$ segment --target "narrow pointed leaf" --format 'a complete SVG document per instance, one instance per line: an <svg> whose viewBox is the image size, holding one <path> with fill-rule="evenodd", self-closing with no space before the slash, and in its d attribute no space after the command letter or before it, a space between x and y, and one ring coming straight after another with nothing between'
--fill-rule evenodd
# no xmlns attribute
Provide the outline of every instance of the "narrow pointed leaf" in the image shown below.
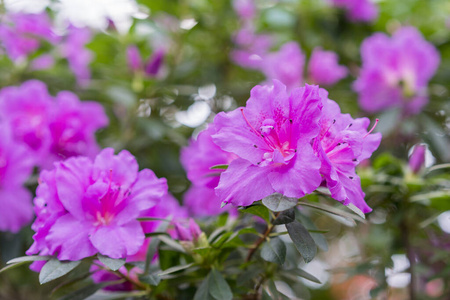
<svg viewBox="0 0 450 300"><path fill-rule="evenodd" d="M212 297L216 299L217 300L230 300L234 297L233 296L232 292L228 284L220 272L214 269L210 272L209 279L209 291Z"/></svg>
<svg viewBox="0 0 450 300"><path fill-rule="evenodd" d="M296 217L301 223L305 225L310 233L316 244L322 251L328 251L328 244L326 239L322 233L323 232L316 232L317 228L310 218L300 213L298 213Z"/></svg>
<svg viewBox="0 0 450 300"><path fill-rule="evenodd" d="M65 275L71 271L81 263L81 261L60 261L57 259L53 258L46 263L42 268L39 275L39 280L40 284L43 284L53 280L61 277Z"/></svg>
<svg viewBox="0 0 450 300"><path fill-rule="evenodd" d="M262 248L261 251L261 256L264 260L275 263L280 264L280 265L284 263L286 256L286 247L283 241L279 238L273 238L269 240L271 241L266 242Z"/></svg>
<svg viewBox="0 0 450 300"><path fill-rule="evenodd" d="M118 280L120 281L104 282L96 284L90 284L79 289L75 291L65 295L62 297L58 299L60 300L83 300L94 294L99 290L107 286L121 283L125 281L126 280Z"/></svg>
<svg viewBox="0 0 450 300"><path fill-rule="evenodd" d="M126 261L125 259L115 259L99 254L97 256L100 261L101 262L110 269L114 271L116 271L124 265Z"/></svg>
<svg viewBox="0 0 450 300"><path fill-rule="evenodd" d="M262 199L262 202L266 207L275 212L279 212L287 210L296 206L299 199L295 198L290 198L283 195L279 193L275 193Z"/></svg>
<svg viewBox="0 0 450 300"><path fill-rule="evenodd" d="M215 165L209 168L212 170L217 169L227 169L228 167L228 165L224 164L220 164L222 165Z"/></svg>
<svg viewBox="0 0 450 300"><path fill-rule="evenodd" d="M157 275L154 275L151 274L147 275L139 276L139 281L153 286L157 286L160 282L161 281L161 277Z"/></svg>
<svg viewBox="0 0 450 300"><path fill-rule="evenodd" d="M7 264L11 264L23 262L27 262L42 261L46 261L51 259L53 257L51 256L39 256L34 255L30 256L24 256L15 258L8 261Z"/></svg>
<svg viewBox="0 0 450 300"><path fill-rule="evenodd" d="M251 205L253 206L246 207L246 208L241 210L242 212L252 214L260 217L266 221L268 223L270 220L270 213L268 209L263 205Z"/></svg>
<svg viewBox="0 0 450 300"><path fill-rule="evenodd" d="M317 247L313 239L308 231L302 224L297 221L293 222L285 225L288 231L288 233L292 240L295 246L302 256L306 263L309 263L315 256L317 251Z"/></svg>
<svg viewBox="0 0 450 300"><path fill-rule="evenodd" d="M190 267L194 265L194 263L190 263L190 264L178 266L172 267L165 270L159 273L158 272L158 276L162 276L166 275L179 271L190 268Z"/></svg>
<svg viewBox="0 0 450 300"><path fill-rule="evenodd" d="M309 273L301 269L295 269L290 271L290 272L294 272L296 275L311 281L316 283L321 284L320 280L316 278L316 277Z"/></svg>
<svg viewBox="0 0 450 300"><path fill-rule="evenodd" d="M210 279L210 273L203 281L198 288L194 296L193 300L214 300L214 299L210 293L209 289L210 289L209 283Z"/></svg>

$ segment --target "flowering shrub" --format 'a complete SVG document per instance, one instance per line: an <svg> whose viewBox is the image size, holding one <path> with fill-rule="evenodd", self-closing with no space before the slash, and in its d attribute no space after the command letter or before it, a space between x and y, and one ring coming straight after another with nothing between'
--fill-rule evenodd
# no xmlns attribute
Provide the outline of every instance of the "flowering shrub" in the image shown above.
<svg viewBox="0 0 450 300"><path fill-rule="evenodd" d="M40 7L7 0L0 4L0 100L0 299L326 299L444 299L450 292L448 246L449 182L448 93L449 40L444 0L428 1L303 1L164 1L129 0L123 1L61 1Z"/></svg>

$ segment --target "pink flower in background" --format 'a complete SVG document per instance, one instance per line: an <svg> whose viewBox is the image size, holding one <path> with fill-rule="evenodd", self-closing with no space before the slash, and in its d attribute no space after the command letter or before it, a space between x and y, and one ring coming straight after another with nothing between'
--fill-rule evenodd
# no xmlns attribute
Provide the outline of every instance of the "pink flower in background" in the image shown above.
<svg viewBox="0 0 450 300"><path fill-rule="evenodd" d="M268 52L273 43L272 37L266 34L256 34L251 26L245 26L237 32L234 37L234 41L238 47L238 49L232 50L230 56L231 60L238 65L245 68L259 69L263 62L263 58Z"/></svg>
<svg viewBox="0 0 450 300"><path fill-rule="evenodd" d="M287 88L289 92L291 89L302 86L304 82L303 75L305 60L305 56L296 42L288 42L282 46L278 51L269 53L264 56L261 66L261 71L265 74L268 81L270 82L274 79L281 81Z"/></svg>
<svg viewBox="0 0 450 300"><path fill-rule="evenodd" d="M202 232L200 228L196 222L191 218L190 217L188 222L176 222L175 225L175 229L177 236L178 239L182 241L194 241L194 242L198 239Z"/></svg>
<svg viewBox="0 0 450 300"><path fill-rule="evenodd" d="M343 9L346 10L348 18L352 21L356 22L358 21L367 22L374 21L378 16L378 9L377 5L370 0L331 0L334 5Z"/></svg>
<svg viewBox="0 0 450 300"><path fill-rule="evenodd" d="M70 25L65 40L61 47L61 55L67 59L70 68L74 74L77 80L77 83L82 87L86 87L89 83L91 78L91 74L89 66L93 58L93 53L89 50L85 48L86 44L90 42L92 38L92 34L89 28L80 28Z"/></svg>
<svg viewBox="0 0 450 300"><path fill-rule="evenodd" d="M71 156L84 155L93 157L98 153L99 149L95 140L95 131L107 125L108 120L102 107L99 103L87 101L81 102L76 95L66 91L60 92L54 99L48 92L45 84L36 80L31 80L24 83L19 87L5 87L0 92L0 119L14 129L14 140L29 147L36 164L42 168L50 168L54 161L65 159Z"/></svg>
<svg viewBox="0 0 450 300"><path fill-rule="evenodd" d="M215 128L214 124L209 124L208 128L200 132L196 140L190 140L189 145L181 150L181 162L187 173L187 177L193 184L184 196L184 204L191 215L196 217L217 215L225 211L221 206L221 201L215 196L214 188L219 184L219 176L225 170L221 169L215 169L211 170L211 167L218 165L227 165L237 157L235 154L224 151L213 142L212 136L215 132Z"/></svg>
<svg viewBox="0 0 450 300"><path fill-rule="evenodd" d="M415 27L403 27L394 33L391 38L382 33L376 33L364 41L361 48L362 64L360 76L355 82L353 88L359 95L359 105L368 112L376 112L395 107L401 108L405 114L418 114L428 101L428 94L427 89L428 83L435 73L439 65L440 59L438 51L431 43L427 42Z"/></svg>
<svg viewBox="0 0 450 300"><path fill-rule="evenodd" d="M144 68L145 74L152 77L158 77L158 76L161 72L164 60L165 55L165 51L162 49L157 49L151 56L148 60Z"/></svg>
<svg viewBox="0 0 450 300"><path fill-rule="evenodd" d="M139 50L135 45L130 45L132 46L127 47L126 52L127 61L129 69L134 72L140 69L141 69L142 63L142 59Z"/></svg>
<svg viewBox="0 0 450 300"><path fill-rule="evenodd" d="M428 147L424 144L417 144L419 145L415 145L409 158L409 166L412 172L416 174L425 166L425 159L427 148Z"/></svg>
<svg viewBox="0 0 450 300"><path fill-rule="evenodd" d="M233 0L232 4L235 11L238 15L241 18L245 20L251 19L255 16L256 12L256 7L254 1L255 0Z"/></svg>
<svg viewBox="0 0 450 300"><path fill-rule="evenodd" d="M213 121L217 132L213 137L214 142L225 151L234 153L239 157L231 162L227 170L222 173L216 193L221 201L225 203L231 203L236 206L246 206L276 192L289 197L301 197L315 190L320 184L322 179L319 173L320 162L315 155L311 146L311 141L319 132L319 125L321 97L317 86L307 86L295 89L289 95L286 91L286 86L274 79L273 86L256 86L251 91L251 96L245 108L240 108L227 113L219 113Z"/></svg>
<svg viewBox="0 0 450 300"><path fill-rule="evenodd" d="M48 54L44 54L40 56L31 61L30 66L31 69L34 70L43 70L51 68L54 65L55 61L52 55Z"/></svg>
<svg viewBox="0 0 450 300"><path fill-rule="evenodd" d="M346 77L348 73L348 69L344 66L338 65L338 56L335 52L329 51L325 51L320 48L315 48L313 51L309 61L308 68L308 74L309 78L313 83L321 85L332 85L336 83L340 80Z"/></svg>
<svg viewBox="0 0 450 300"><path fill-rule="evenodd" d="M56 162L54 170L42 172L35 202L36 220L32 227L37 232L33 237L35 241L26 254L56 255L61 260L77 260L99 253L114 258L123 258L137 253L144 243L145 237L143 228L137 219L142 212L156 205L167 192L166 179L158 179L152 171L146 168L138 173L138 165L135 159L128 151L124 150L115 156L112 148L106 148L92 161L86 157L71 158L63 162Z"/></svg>
<svg viewBox="0 0 450 300"><path fill-rule="evenodd" d="M324 179L324 183L330 191L332 197L346 205L352 204L359 208L362 212L366 213L371 211L371 209L364 200L365 193L362 192L360 179L355 171L355 167L363 160L369 158L378 147L381 140L381 133L369 134L367 130L371 120L364 118L353 119L349 114L342 114L337 103L328 99L326 91L322 89L323 109L323 113L320 122L321 130L319 135L314 142L314 149L321 162L320 172Z"/></svg>
<svg viewBox="0 0 450 300"><path fill-rule="evenodd" d="M50 20L45 13L37 14L30 14L16 13L16 14L5 15L0 26L0 41L10 58L15 61L26 58L29 54L33 53L41 46L41 42L45 41L53 43L58 41L57 36L52 32Z"/></svg>
<svg viewBox="0 0 450 300"><path fill-rule="evenodd" d="M18 232L21 228L32 220L33 216L33 211L31 199L32 195L23 185L32 172L33 163L31 156L27 147L15 142L12 138L10 130L7 124L0 123L0 215L0 231L5 231Z"/></svg>

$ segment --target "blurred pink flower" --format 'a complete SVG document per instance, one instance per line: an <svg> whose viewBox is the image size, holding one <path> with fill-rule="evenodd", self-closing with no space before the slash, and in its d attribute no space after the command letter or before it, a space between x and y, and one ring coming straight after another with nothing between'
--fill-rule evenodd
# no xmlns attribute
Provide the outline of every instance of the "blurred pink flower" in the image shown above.
<svg viewBox="0 0 450 300"><path fill-rule="evenodd" d="M308 68L308 75L310 80L312 80L312 83L322 85L332 85L336 83L340 80L346 77L348 73L348 69L344 66L338 65L338 57L336 53L331 51L325 51L320 48L315 48L313 51L309 61Z"/></svg>
<svg viewBox="0 0 450 300"><path fill-rule="evenodd" d="M377 5L370 0L331 0L334 5L343 9L346 10L348 18L352 21L356 22L358 21L367 22L374 21L378 16L378 9Z"/></svg>

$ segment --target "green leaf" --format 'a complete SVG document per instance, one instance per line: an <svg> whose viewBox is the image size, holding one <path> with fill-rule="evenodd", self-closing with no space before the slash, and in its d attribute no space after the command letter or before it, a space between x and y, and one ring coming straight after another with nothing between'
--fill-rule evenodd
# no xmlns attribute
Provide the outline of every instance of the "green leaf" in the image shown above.
<svg viewBox="0 0 450 300"><path fill-rule="evenodd" d="M209 168L212 170L217 169L224 169L224 170L228 168L228 165L226 164L218 164L220 165L215 165Z"/></svg>
<svg viewBox="0 0 450 300"><path fill-rule="evenodd" d="M253 205L240 210L243 211L241 212L252 214L260 217L266 221L268 223L270 220L270 213L266 206L257 204L258 205Z"/></svg>
<svg viewBox="0 0 450 300"><path fill-rule="evenodd" d="M272 297L272 299L279 299L280 297L280 295L273 280L271 278L267 283L269 291Z"/></svg>
<svg viewBox="0 0 450 300"><path fill-rule="evenodd" d="M99 254L97 256L100 261L101 262L110 269L114 271L116 271L124 265L126 261L125 259L115 259Z"/></svg>
<svg viewBox="0 0 450 300"><path fill-rule="evenodd" d="M158 221L167 222L171 222L171 220L169 219L158 218L152 217L142 217L135 219L142 222L148 221L146 222L153 221Z"/></svg>
<svg viewBox="0 0 450 300"><path fill-rule="evenodd" d="M271 222L273 223L271 224L278 225L285 224L293 222L295 219L295 208L291 208L291 209L281 212L279 216Z"/></svg>
<svg viewBox="0 0 450 300"><path fill-rule="evenodd" d="M186 253L186 252L182 245L178 242L169 237L162 235L157 237L159 240L163 242L167 245L174 250L175 250L182 253Z"/></svg>
<svg viewBox="0 0 450 300"><path fill-rule="evenodd" d="M261 250L261 256L264 260L275 263L280 264L280 265L284 263L286 256L286 247L283 241L279 238L276 238L276 237L271 239L265 243Z"/></svg>
<svg viewBox="0 0 450 300"><path fill-rule="evenodd" d="M283 195L279 193L275 193L262 199L262 203L271 210L275 212L279 212L287 210L296 206L299 199L295 198L290 198Z"/></svg>
<svg viewBox="0 0 450 300"><path fill-rule="evenodd" d="M210 273L203 281L197 290L194 296L193 300L213 300L216 298L213 298L209 291L210 288L209 283Z"/></svg>
<svg viewBox="0 0 450 300"><path fill-rule="evenodd" d="M365 222L366 221L360 218L360 217L350 213L348 213L340 209L327 205L326 205L319 203L314 203L314 204L306 202L299 202L299 205L306 206L331 214L339 216L347 220L353 224L356 225L355 219L361 221L361 222Z"/></svg>
<svg viewBox="0 0 450 300"><path fill-rule="evenodd" d="M228 284L224 278L223 277L221 273L214 269L210 272L209 277L209 292L213 298L214 297L217 300L230 300L234 297L233 296L232 292Z"/></svg>
<svg viewBox="0 0 450 300"><path fill-rule="evenodd" d="M95 284L90 284L81 288L62 297L58 299L61 300L83 300L94 294L99 290L107 286L124 282L126 280L118 280L120 281L101 282L103 283Z"/></svg>
<svg viewBox="0 0 450 300"><path fill-rule="evenodd" d="M302 256L306 263L309 263L315 256L317 251L317 247L313 239L308 231L302 224L297 221L293 222L285 225L292 240L295 246Z"/></svg>
<svg viewBox="0 0 450 300"><path fill-rule="evenodd" d="M42 268L39 275L39 280L40 284L44 284L48 282L61 277L65 275L71 271L81 263L81 261L60 261L54 257L46 263Z"/></svg>
<svg viewBox="0 0 450 300"><path fill-rule="evenodd" d="M149 244L147 251L145 263L144 274L147 274L149 270L151 262L157 251L160 241L158 238L152 238ZM169 222L161 222L158 226L155 232L164 232L166 231L168 226L169 226Z"/></svg>
<svg viewBox="0 0 450 300"><path fill-rule="evenodd" d="M345 206L355 213L363 219L365 219L365 214L357 207L352 203L349 204Z"/></svg>
<svg viewBox="0 0 450 300"><path fill-rule="evenodd" d="M159 273L158 272L158 276L162 276L166 275L179 271L187 269L194 265L194 263L190 263L190 264L178 266L172 267L165 270Z"/></svg>
<svg viewBox="0 0 450 300"><path fill-rule="evenodd" d="M296 216L297 219L308 228L308 230L310 233L316 244L320 249L324 251L328 251L328 244L326 239L322 233L315 231L318 229L317 228L310 218L306 216L299 212Z"/></svg>
<svg viewBox="0 0 450 300"><path fill-rule="evenodd" d="M26 256L18 257L10 260L5 264L12 264L26 262L42 261L46 261L52 258L52 256L40 256L35 255L31 256Z"/></svg>
<svg viewBox="0 0 450 300"><path fill-rule="evenodd" d="M157 275L147 274L149 275L145 275L139 276L139 281L153 286L157 286L160 282L161 281L161 277Z"/></svg>
<svg viewBox="0 0 450 300"><path fill-rule="evenodd" d="M290 272L294 272L296 275L311 281L316 283L321 284L320 280L316 278L316 277L309 273L301 269L295 269L293 270L288 271Z"/></svg>

